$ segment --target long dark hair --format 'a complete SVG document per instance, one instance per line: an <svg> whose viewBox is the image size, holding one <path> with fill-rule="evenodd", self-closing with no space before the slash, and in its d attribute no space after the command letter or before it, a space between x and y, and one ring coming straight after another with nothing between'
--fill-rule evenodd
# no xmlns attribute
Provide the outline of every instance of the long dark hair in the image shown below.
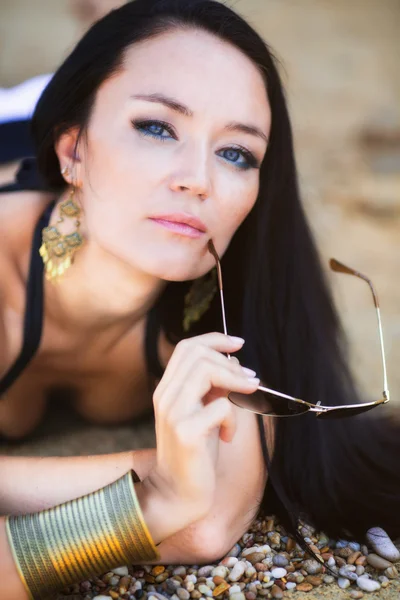
<svg viewBox="0 0 400 600"><path fill-rule="evenodd" d="M51 189L62 191L64 184L54 146L56 137L75 125L85 130L97 90L101 83L121 67L125 50L134 43L174 28L193 27L208 31L240 49L258 68L264 79L272 113L272 125L269 146L261 168L259 194L253 209L235 234L222 260L228 326L231 333L242 335L247 341L239 356L243 363L255 369L270 386L314 403L321 401L323 405L351 404L358 400L358 393L350 375L345 340L299 195L290 121L275 58L269 47L248 23L225 5L214 0L135 0L110 13L92 26L58 70L40 99L32 122L40 170ZM260 508L277 514L293 531L298 514L304 513L311 523L333 536L353 536L361 539L370 526L381 526L394 536L400 536L400 439L399 430L376 409L370 418L359 417L320 422L312 415L278 420L275 449L272 461L268 460L269 478ZM181 327L184 298L190 282L169 282L156 305L162 327L174 344L185 335ZM208 312L193 326L190 335L221 329L220 301L215 297Z"/></svg>

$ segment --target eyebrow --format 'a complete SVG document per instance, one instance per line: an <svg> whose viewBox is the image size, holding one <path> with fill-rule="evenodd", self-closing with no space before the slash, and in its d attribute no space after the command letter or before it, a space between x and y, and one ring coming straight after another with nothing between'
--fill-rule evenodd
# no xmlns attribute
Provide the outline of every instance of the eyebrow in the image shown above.
<svg viewBox="0 0 400 600"><path fill-rule="evenodd" d="M136 94L131 96L132 99L136 99L143 100L155 103L160 103L181 114L188 117L192 117L194 113L186 106L174 99L159 93L153 93L151 94ZM254 125L241 123L234 121L227 124L224 129L231 131L238 131L259 137L268 143L268 136L260 129Z"/></svg>

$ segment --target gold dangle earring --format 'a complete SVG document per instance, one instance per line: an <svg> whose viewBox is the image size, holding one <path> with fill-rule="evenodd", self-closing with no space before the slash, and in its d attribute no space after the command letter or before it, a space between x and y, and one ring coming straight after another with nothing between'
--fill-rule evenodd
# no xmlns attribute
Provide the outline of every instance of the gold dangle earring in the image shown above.
<svg viewBox="0 0 400 600"><path fill-rule="evenodd" d="M217 271L215 266L209 273L199 279L195 280L184 299L185 306L184 310L183 327L185 332L189 331L193 323L198 321L208 309L215 294L218 288L217 283Z"/></svg>
<svg viewBox="0 0 400 600"><path fill-rule="evenodd" d="M70 267L73 262L75 253L83 245L83 238L79 231L81 210L74 198L76 187L72 185L68 199L61 203L59 209L59 218L54 226L45 227L42 231L42 244L39 251L45 265L45 271L46 279L56 283L60 276ZM76 231L66 235L62 234L56 226L64 221L64 217L75 218ZM68 168L64 167L61 172L63 174L68 174Z"/></svg>

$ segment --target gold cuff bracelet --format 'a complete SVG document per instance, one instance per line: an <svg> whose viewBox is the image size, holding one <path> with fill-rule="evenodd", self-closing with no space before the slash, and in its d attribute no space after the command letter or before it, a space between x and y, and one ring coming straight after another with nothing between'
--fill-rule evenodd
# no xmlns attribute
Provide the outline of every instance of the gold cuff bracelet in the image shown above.
<svg viewBox="0 0 400 600"><path fill-rule="evenodd" d="M45 600L72 583L78 583L96 574L101 574L115 567L148 560L161 559L144 519L134 488L134 481L141 481L132 469L121 478L97 491L41 512L18 516L6 516L7 536L19 574L31 600Z"/></svg>

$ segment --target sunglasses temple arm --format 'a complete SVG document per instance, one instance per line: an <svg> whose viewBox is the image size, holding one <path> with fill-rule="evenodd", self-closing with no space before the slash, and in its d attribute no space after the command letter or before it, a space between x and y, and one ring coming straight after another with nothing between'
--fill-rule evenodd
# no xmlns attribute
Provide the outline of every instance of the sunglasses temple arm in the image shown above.
<svg viewBox="0 0 400 600"><path fill-rule="evenodd" d="M221 306L223 326L224 334L228 336L226 321L225 307L224 300L223 292L222 273L220 261L212 240L209 240L208 247L209 250L213 256L215 260L217 269L218 283L220 295ZM230 360L231 357L229 353L225 353Z"/></svg>
<svg viewBox="0 0 400 600"><path fill-rule="evenodd" d="M383 333L379 306L376 306L376 308L378 323L380 342L382 361L384 378L383 387L384 385L383 394L386 400L390 400L390 396L388 388L387 378L387 374L385 356L384 348Z"/></svg>
<svg viewBox="0 0 400 600"><path fill-rule="evenodd" d="M222 315L224 334L227 335L228 335L227 330L224 301L223 292L223 290L221 286L220 289L220 295L221 303ZM229 353L226 353L226 354L229 360L231 357Z"/></svg>
<svg viewBox="0 0 400 600"><path fill-rule="evenodd" d="M382 324L381 321L380 308L377 294L371 281L365 276L361 274L358 274L361 278L365 280L369 286L372 293L377 316L379 333L381 354L383 370L383 395L385 400L390 401L390 395L388 387L387 376L386 362L385 357L384 345Z"/></svg>

